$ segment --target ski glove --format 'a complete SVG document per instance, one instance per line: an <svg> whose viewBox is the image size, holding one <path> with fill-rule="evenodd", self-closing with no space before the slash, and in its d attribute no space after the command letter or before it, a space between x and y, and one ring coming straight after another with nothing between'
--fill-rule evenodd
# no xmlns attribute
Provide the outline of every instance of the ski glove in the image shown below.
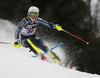
<svg viewBox="0 0 100 78"><path fill-rule="evenodd" d="M14 42L16 45L20 44L20 40L18 39Z"/></svg>
<svg viewBox="0 0 100 78"><path fill-rule="evenodd" d="M14 42L14 46L17 48L19 48L21 45L20 40L18 39Z"/></svg>
<svg viewBox="0 0 100 78"><path fill-rule="evenodd" d="M55 28L59 31L64 30L61 28L63 27L58 24L55 24L54 27Z"/></svg>

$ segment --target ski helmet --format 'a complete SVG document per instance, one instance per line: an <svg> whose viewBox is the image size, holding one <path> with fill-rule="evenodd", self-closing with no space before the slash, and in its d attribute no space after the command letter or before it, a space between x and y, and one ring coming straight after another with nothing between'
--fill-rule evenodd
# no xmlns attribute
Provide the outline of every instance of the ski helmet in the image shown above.
<svg viewBox="0 0 100 78"><path fill-rule="evenodd" d="M28 16L31 18L37 18L39 15L39 9L35 6L31 6L28 10Z"/></svg>

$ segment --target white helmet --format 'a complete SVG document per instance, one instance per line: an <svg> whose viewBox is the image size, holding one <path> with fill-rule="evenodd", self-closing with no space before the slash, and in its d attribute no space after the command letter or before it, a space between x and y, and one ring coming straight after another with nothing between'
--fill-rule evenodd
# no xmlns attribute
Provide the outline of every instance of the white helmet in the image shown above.
<svg viewBox="0 0 100 78"><path fill-rule="evenodd" d="M33 6L31 6L28 10L28 15L30 18L32 12L33 13L35 13L36 19L39 15L39 9L37 7ZM33 15L35 14L32 14Z"/></svg>
<svg viewBox="0 0 100 78"><path fill-rule="evenodd" d="M28 13L31 12L39 13L39 9L37 7L33 6L32 6L28 9Z"/></svg>

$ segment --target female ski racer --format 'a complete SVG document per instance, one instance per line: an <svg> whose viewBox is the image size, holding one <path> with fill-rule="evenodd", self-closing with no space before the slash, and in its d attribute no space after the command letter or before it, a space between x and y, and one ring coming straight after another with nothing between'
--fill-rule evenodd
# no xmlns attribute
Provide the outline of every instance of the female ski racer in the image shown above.
<svg viewBox="0 0 100 78"><path fill-rule="evenodd" d="M45 52L49 50L49 49L41 39L36 35L35 31L37 27L37 26L41 25L51 28L57 28L55 26L58 24L54 24L50 22L48 22L38 17L39 15L39 9L35 6L31 6L28 10L28 16L22 19L15 33L15 40L16 38L15 44L22 44L23 47L27 47L37 55L39 55L42 53L35 48L34 47L34 46L37 47ZM64 66L64 63L62 62L61 61L57 55L52 51L47 53L54 61L54 62L59 64L63 66ZM46 60L46 58L43 54L41 57L41 60ZM21 40L20 38L21 36Z"/></svg>

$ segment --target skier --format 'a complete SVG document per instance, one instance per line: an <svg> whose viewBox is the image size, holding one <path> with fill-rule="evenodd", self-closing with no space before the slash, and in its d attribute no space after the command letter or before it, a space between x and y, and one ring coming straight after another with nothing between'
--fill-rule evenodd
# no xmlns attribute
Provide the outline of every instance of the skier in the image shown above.
<svg viewBox="0 0 100 78"><path fill-rule="evenodd" d="M39 15L39 9L35 6L31 6L28 10L28 16L22 19L21 22L20 22L18 27L15 33L15 41L16 39L15 43L17 45L18 44L22 44L23 47L27 47L37 55L39 55L42 53L40 52L39 52L35 49L32 47L35 46L44 51L45 52L49 50L49 49L41 39L36 35L35 31L37 27L37 26L41 25L51 28L56 28L57 24L54 24L50 22L48 22L38 17ZM53 59L55 63L57 63L61 65L64 65L63 61L62 63L61 61L57 55L52 51L47 53L52 59ZM41 60L45 60L46 58L43 54L41 57Z"/></svg>

